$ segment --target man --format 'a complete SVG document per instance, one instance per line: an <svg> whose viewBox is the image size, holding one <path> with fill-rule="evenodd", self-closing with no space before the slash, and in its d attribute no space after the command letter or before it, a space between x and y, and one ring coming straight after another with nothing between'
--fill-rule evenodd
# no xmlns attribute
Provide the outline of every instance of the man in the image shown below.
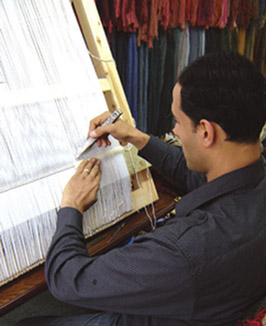
<svg viewBox="0 0 266 326"><path fill-rule="evenodd" d="M266 295L266 180L264 163L261 157L259 136L266 119L264 78L246 58L235 54L215 54L204 56L193 62L181 75L173 91L172 111L175 121L174 133L180 137L182 148L172 146L142 132L120 120L112 125L99 127L110 113L106 113L91 121L89 137L99 137L98 146L109 146L108 133L123 142L130 142L139 149L139 154L175 181L183 196L176 206L176 216L163 226L144 236L137 237L133 245L114 249L104 255L94 258L88 256L82 232L82 212L96 200L96 192L100 177L99 161L84 162L69 182L63 194L62 207L59 213L57 229L45 265L46 278L50 292L60 300L79 306L106 312L92 317L94 321L98 320L100 325L121 325L125 326L150 325L164 325L175 326L192 325L227 326L235 325L251 306ZM72 325L99 325L83 315L87 322L77 322ZM46 325L57 325L51 318Z"/></svg>

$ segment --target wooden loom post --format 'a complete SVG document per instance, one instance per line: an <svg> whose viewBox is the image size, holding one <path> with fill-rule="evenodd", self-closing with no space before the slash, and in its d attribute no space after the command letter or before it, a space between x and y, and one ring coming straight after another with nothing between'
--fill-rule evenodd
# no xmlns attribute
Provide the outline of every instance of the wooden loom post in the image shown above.
<svg viewBox="0 0 266 326"><path fill-rule="evenodd" d="M88 48L91 54L92 60L98 77L103 90L108 107L111 112L118 107L122 110L123 114L122 119L131 125L135 126L121 82L116 67L99 15L94 0L71 0L75 12ZM124 152L130 174L132 175L132 182L133 186L132 196L132 206L137 210L157 200L159 198L150 173L146 170L147 162L137 156L137 149L133 149L129 152ZM137 177L133 176L136 172L138 173Z"/></svg>
<svg viewBox="0 0 266 326"><path fill-rule="evenodd" d="M100 81L109 109L112 113L118 106L123 112L123 120L134 126L134 121L130 113L130 111L124 91L117 71L115 62L112 55L96 6L94 0L72 0L72 4L77 15L78 20L89 50L93 56L91 57L98 77Z"/></svg>

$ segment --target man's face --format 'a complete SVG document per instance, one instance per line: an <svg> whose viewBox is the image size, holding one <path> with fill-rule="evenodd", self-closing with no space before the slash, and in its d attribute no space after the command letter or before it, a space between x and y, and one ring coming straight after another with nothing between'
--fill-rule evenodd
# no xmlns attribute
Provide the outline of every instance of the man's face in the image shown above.
<svg viewBox="0 0 266 326"><path fill-rule="evenodd" d="M198 142L198 138L197 129L194 125L191 119L182 111L181 106L181 88L180 84L176 84L173 90L172 115L173 114L175 121L175 126L173 130L173 133L180 138L185 158L186 158L187 167L191 170L199 172L205 172L201 169L203 169L202 154L199 149Z"/></svg>

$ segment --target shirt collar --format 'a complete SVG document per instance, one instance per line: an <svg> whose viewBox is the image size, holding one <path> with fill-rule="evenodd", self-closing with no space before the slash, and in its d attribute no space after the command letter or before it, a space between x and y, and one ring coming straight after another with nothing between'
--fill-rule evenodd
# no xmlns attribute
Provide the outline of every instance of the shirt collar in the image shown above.
<svg viewBox="0 0 266 326"><path fill-rule="evenodd" d="M179 217L184 216L188 214L195 209L208 202L218 197L231 192L248 186L254 184L258 184L265 176L265 169L264 162L262 158L252 164L237 170L232 171L204 184L186 195L176 204L176 216Z"/></svg>

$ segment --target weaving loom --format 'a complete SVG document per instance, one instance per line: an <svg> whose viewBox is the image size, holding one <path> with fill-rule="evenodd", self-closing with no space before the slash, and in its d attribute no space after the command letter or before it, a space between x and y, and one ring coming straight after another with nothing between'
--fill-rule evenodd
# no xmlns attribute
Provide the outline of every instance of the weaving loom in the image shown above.
<svg viewBox="0 0 266 326"><path fill-rule="evenodd" d="M109 89L103 81L105 93L104 97L96 72L91 60L79 26L90 25L88 14L98 21L93 26L102 29L93 0L72 1L79 19L79 25L69 0L49 0L45 1L31 0L3 0L0 4L0 129L1 160L0 165L0 285L4 284L35 266L43 262L55 229L57 211L59 207L64 186L75 170L76 164L75 158L78 150L85 141L90 119L104 111L116 108L119 101L126 121L133 122L126 104L121 97L121 85L116 83L120 99L114 103L113 84ZM131 212L153 202L158 198L148 171L137 176L136 190L132 192L132 181L130 175L143 169L147 163L136 158L136 151L130 147L125 156L125 151L114 138L111 147L107 149L93 147L82 158L97 157L101 159L102 177L97 203L85 213L83 229L86 236L90 236L115 223ZM105 44L105 54L111 55ZM106 41L101 34L100 43ZM97 69L104 69L100 62ZM112 74L117 73L111 68Z"/></svg>

